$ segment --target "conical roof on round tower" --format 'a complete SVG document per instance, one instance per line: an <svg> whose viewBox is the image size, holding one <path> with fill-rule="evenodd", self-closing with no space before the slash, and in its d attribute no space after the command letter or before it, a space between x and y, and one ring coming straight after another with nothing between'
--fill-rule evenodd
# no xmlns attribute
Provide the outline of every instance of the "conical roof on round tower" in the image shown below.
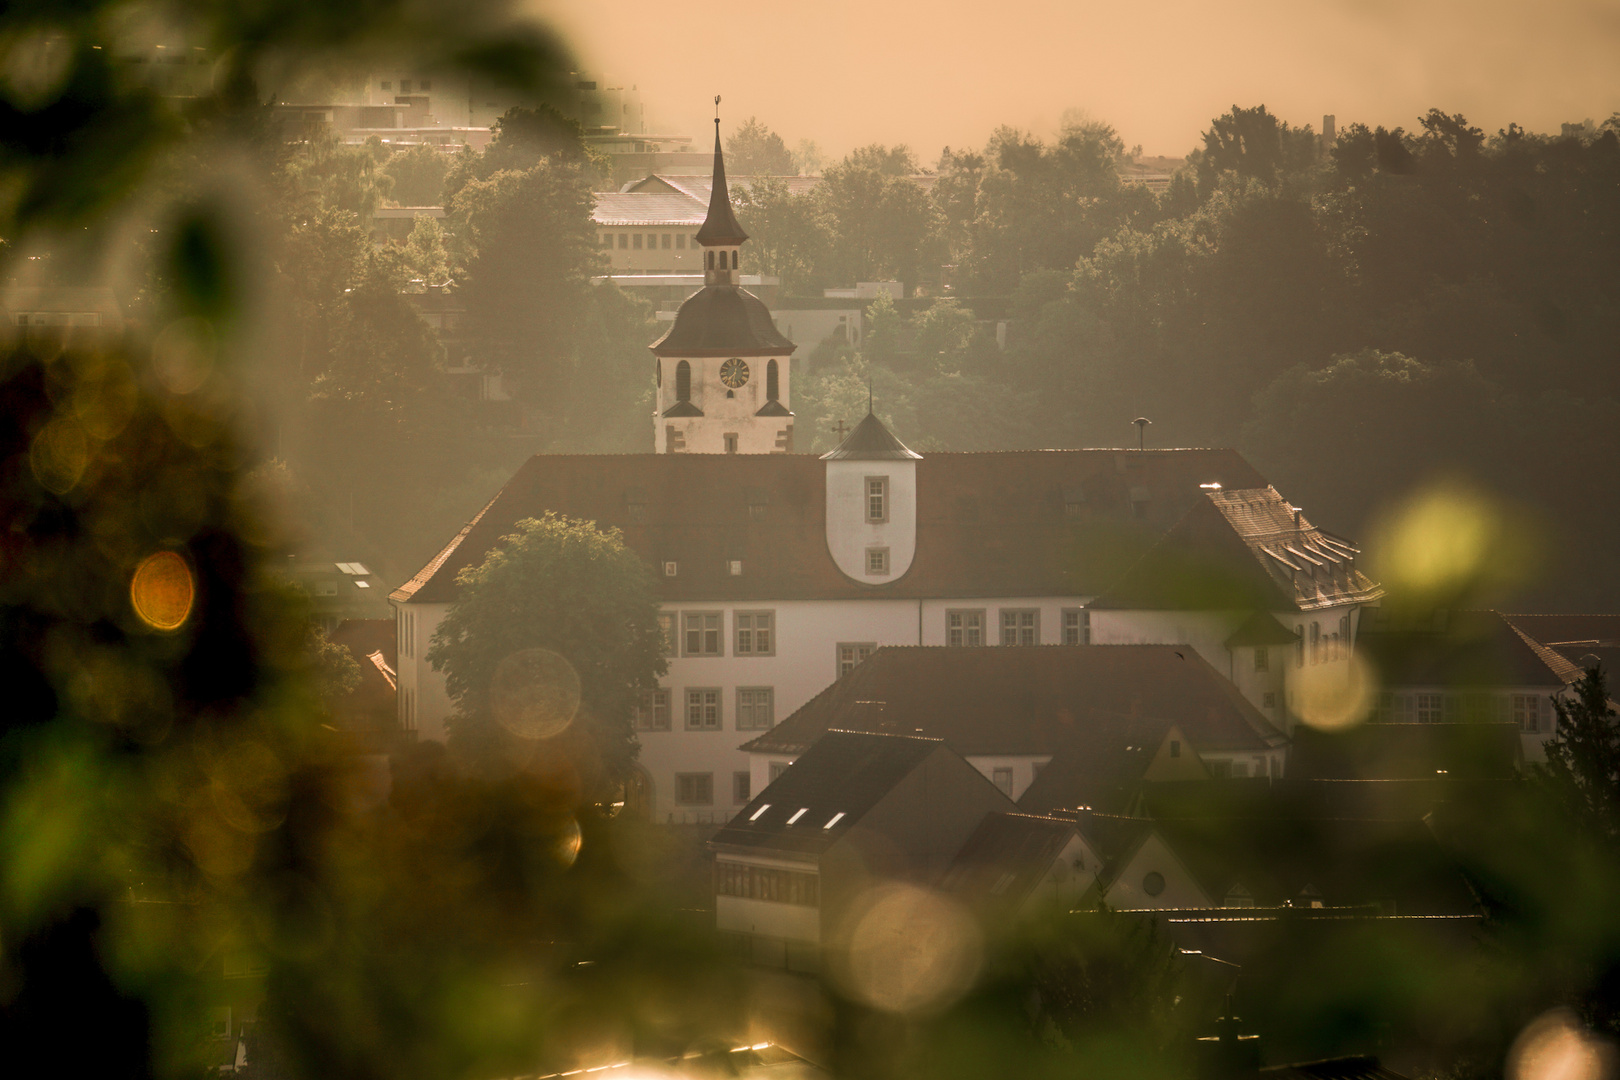
<svg viewBox="0 0 1620 1080"><path fill-rule="evenodd" d="M735 216L729 194L724 165L718 118L717 116L715 139L713 178L710 201L705 221L696 234L697 241L704 246L739 245L748 239L748 235L741 227Z"/></svg>
<svg viewBox="0 0 1620 1080"><path fill-rule="evenodd" d="M911 450L889 431L870 410L867 415L834 450L822 455L822 460L921 460L921 455Z"/></svg>

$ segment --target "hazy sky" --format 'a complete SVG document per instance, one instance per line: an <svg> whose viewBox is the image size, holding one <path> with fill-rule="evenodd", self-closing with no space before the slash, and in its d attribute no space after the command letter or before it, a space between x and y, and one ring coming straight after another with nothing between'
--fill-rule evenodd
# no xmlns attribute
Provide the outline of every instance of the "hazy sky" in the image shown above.
<svg viewBox="0 0 1620 1080"><path fill-rule="evenodd" d="M809 137L835 155L869 142L907 142L929 163L943 146L980 146L998 123L1052 132L1065 109L1076 108L1114 125L1128 144L1142 144L1146 152L1179 155L1192 147L1210 118L1235 104L1263 103L1291 123L1318 126L1322 116L1409 127L1431 105L1462 113L1491 132L1514 120L1535 131L1620 110L1620 0L1228 0L1152 0L1146 3L1045 0L932 0L924 4L838 0L719 2L715 0L535 0L541 12L570 37L586 65L643 92L651 125L702 136L713 94L721 93L728 123L756 115L792 144Z"/></svg>

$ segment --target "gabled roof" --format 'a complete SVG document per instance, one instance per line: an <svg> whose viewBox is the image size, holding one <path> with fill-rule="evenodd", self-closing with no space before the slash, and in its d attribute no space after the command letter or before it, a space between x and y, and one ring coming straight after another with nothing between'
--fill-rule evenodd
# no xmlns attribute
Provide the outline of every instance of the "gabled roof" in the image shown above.
<svg viewBox="0 0 1620 1080"><path fill-rule="evenodd" d="M825 464L811 455L673 454L536 456L525 462L488 505L412 578L390 595L395 602L447 603L456 596L455 576L463 567L479 564L521 520L551 511L621 529L627 544L654 568L675 560L679 573L658 578L661 599L731 601L896 597L1093 596L1109 586L1161 533L1159 519L1137 519L1129 497L1133 489L1149 492L1155 505L1175 514L1201 498L1199 484L1212 481L1253 486L1265 481L1232 450L1067 450L987 453L932 453L917 463L917 543L912 567L900 581L877 587L850 581L835 565L826 544ZM764 515L751 512L744 492L751 488L767 493ZM742 575L729 574L729 560L743 561Z"/></svg>
<svg viewBox="0 0 1620 1080"><path fill-rule="evenodd" d="M1028 647L884 647L743 749L754 753L802 754L830 729L887 732L940 738L963 756L1050 755L1071 744L1083 745L1092 758L1124 746L1150 744L1155 750L1171 725L1178 725L1197 749L1266 749L1284 737L1221 675L1189 647L1163 645L1032 646Z"/></svg>
<svg viewBox="0 0 1620 1080"><path fill-rule="evenodd" d="M668 331L650 346L655 355L663 357L786 356L797 347L777 330L769 309L756 295L736 285L715 284L705 286L684 301Z"/></svg>
<svg viewBox="0 0 1620 1080"><path fill-rule="evenodd" d="M1513 625L1539 643L1554 648L1567 645L1606 648L1620 647L1620 614L1542 614L1508 614L1504 617Z"/></svg>
<svg viewBox="0 0 1620 1080"><path fill-rule="evenodd" d="M1310 610L1378 599L1382 590L1356 568L1357 548L1314 527L1270 486L1209 491L1149 553L1092 606L1107 609L1185 610L1190 609Z"/></svg>
<svg viewBox="0 0 1620 1080"><path fill-rule="evenodd" d="M1282 645L1292 645L1296 640L1295 635L1268 612L1255 611L1223 642L1228 648Z"/></svg>
<svg viewBox="0 0 1620 1080"><path fill-rule="evenodd" d="M866 814L927 759L937 753L952 753L940 740L912 736L832 731L767 787L710 840L713 845L724 847L767 848L808 854L819 853L847 834Z"/></svg>
<svg viewBox="0 0 1620 1080"><path fill-rule="evenodd" d="M592 213L592 221L599 226L638 226L665 225L692 229L704 221L705 211L703 204L687 195L676 193L600 193L595 195L595 206Z"/></svg>
<svg viewBox="0 0 1620 1080"><path fill-rule="evenodd" d="M911 450L892 434L870 410L865 418L844 438L834 450L822 455L822 460L918 460L923 456Z"/></svg>
<svg viewBox="0 0 1620 1080"><path fill-rule="evenodd" d="M748 235L738 223L733 210L726 181L718 118L716 124L713 179L706 219L696 235L698 242L704 246L727 245L739 245L748 239Z"/></svg>
<svg viewBox="0 0 1620 1080"><path fill-rule="evenodd" d="M641 179L628 182L618 190L622 193L682 193L695 199L703 206L710 201L713 184L712 176L650 174ZM731 189L743 191L750 190L758 180L767 179L777 180L786 186L790 194L801 195L812 191L823 182L820 176L740 176L729 176L728 184Z"/></svg>
<svg viewBox="0 0 1620 1080"><path fill-rule="evenodd" d="M1364 622L1358 637L1358 651L1373 664L1386 689L1417 686L1476 688L1527 686L1546 687L1550 693L1581 678L1581 668L1557 651L1533 639L1508 618L1495 611L1454 611L1438 613L1420 626L1396 624L1377 616Z"/></svg>
<svg viewBox="0 0 1620 1080"><path fill-rule="evenodd" d="M1045 876L1060 853L1081 831L1073 820L1014 813L988 813L939 880L940 889L989 904L1015 906L1023 901Z"/></svg>

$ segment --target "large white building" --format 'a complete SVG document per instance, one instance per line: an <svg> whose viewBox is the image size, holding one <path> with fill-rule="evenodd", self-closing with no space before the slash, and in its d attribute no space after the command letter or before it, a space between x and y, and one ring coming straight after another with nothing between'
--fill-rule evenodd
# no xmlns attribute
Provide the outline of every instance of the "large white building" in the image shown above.
<svg viewBox="0 0 1620 1080"><path fill-rule="evenodd" d="M452 707L441 677L423 660L430 638L456 595L456 572L481 561L519 521L550 510L616 528L657 573L669 646L669 673L636 716L641 762L628 802L660 822L719 824L748 803L758 787L742 748L884 645L1017 646L1126 642L1189 645L1236 684L1270 722L1288 729L1288 673L1303 668L1348 671L1358 609L1378 592L1356 568L1354 549L1314 528L1233 450L1085 450L917 455L869 414L834 451L819 458L793 454L789 342L777 332L763 303L737 283L744 235L730 212L717 134L714 194L700 239L707 277L654 348L659 374L654 454L535 457L525 464L489 504L414 577L391 594L399 630L399 696L402 725L424 739L442 739ZM1216 593L1177 592L1190 568L1223 567Z"/></svg>

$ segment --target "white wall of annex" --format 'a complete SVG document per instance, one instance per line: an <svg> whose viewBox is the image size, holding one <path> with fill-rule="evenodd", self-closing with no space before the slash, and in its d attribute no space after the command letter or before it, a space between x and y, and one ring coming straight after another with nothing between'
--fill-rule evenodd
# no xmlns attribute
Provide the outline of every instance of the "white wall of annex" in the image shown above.
<svg viewBox="0 0 1620 1080"><path fill-rule="evenodd" d="M878 587L901 578L911 566L916 546L916 465L914 460L834 460L826 462L826 536L829 553L842 573L861 584ZM869 477L884 477L887 481L887 518L881 522L868 522L866 485ZM876 546L889 549L889 572L880 576L867 573L867 550Z"/></svg>
<svg viewBox="0 0 1620 1080"><path fill-rule="evenodd" d="M727 896L716 896L716 927L719 931L779 938L814 944L820 941L820 908Z"/></svg>

